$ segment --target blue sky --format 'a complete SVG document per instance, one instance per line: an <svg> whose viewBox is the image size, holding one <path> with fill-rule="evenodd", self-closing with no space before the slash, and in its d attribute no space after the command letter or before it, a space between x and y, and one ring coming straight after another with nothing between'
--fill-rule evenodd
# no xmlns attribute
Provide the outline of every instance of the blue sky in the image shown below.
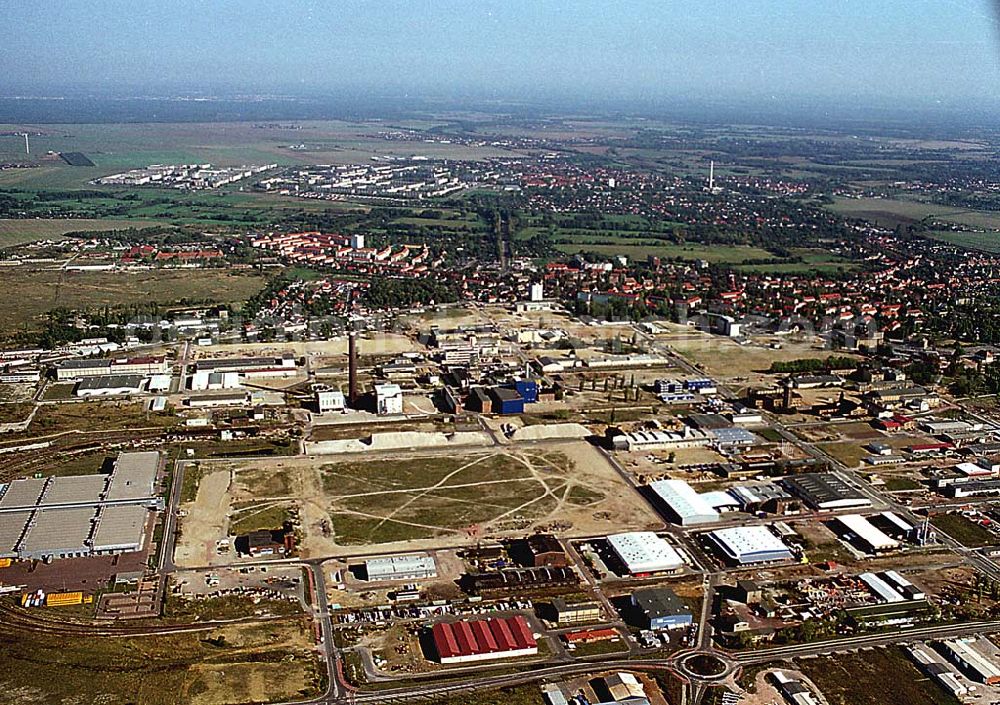
<svg viewBox="0 0 1000 705"><path fill-rule="evenodd" d="M547 95L655 100L672 97L876 98L932 103L996 99L1000 66L992 3L978 0L608 0L497 0L373 1L335 0L0 0L0 89L61 86L89 89L218 90L297 92L354 89L399 92L537 97Z"/></svg>

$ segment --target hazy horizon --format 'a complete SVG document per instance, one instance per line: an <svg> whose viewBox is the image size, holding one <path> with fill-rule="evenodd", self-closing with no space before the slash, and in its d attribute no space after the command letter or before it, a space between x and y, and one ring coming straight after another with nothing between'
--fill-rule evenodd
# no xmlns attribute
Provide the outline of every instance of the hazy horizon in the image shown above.
<svg viewBox="0 0 1000 705"><path fill-rule="evenodd" d="M464 3L448 0L427 4L397 2L287 3L176 0L159 8L112 0L98 4L69 0L7 4L0 30L0 92L4 95L138 95L266 93L304 97L321 95L419 97L425 99L523 100L644 104L750 101L776 104L833 103L993 109L1000 68L992 3L973 0L898 2L787 3L776 0L748 0L735 7L717 0L695 3L643 0L623 2Z"/></svg>

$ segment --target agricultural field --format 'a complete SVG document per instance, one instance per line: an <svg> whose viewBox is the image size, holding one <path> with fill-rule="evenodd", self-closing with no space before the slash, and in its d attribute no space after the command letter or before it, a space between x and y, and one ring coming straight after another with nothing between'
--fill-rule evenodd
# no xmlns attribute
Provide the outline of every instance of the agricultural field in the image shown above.
<svg viewBox="0 0 1000 705"><path fill-rule="evenodd" d="M345 554L361 546L379 546L380 550L427 548L484 537L514 535L535 528L547 528L571 535L584 535L661 525L661 520L643 503L629 501L621 480L603 457L587 443L561 443L551 448L539 445L528 451L511 450L471 451L459 454L431 450L378 460L354 455L266 460L201 462L191 482L198 482L193 498L185 476L184 517L175 558L180 565L204 565L217 561L215 541L254 528L278 528L288 518L297 517L303 537L299 548L303 556Z"/></svg>
<svg viewBox="0 0 1000 705"><path fill-rule="evenodd" d="M5 630L0 635L0 660L5 664L0 677L5 702L29 705L51 703L133 703L137 705L172 705L181 702L197 705L234 705L238 703L297 700L316 695L322 688L323 668L312 650L312 632L306 619L290 619L255 625L233 625L209 631L115 639L105 639Z"/></svg>
<svg viewBox="0 0 1000 705"><path fill-rule="evenodd" d="M692 261L702 259L714 263L731 263L736 264L755 259L771 258L775 255L761 248L746 246L719 246L688 244L682 245L652 241L645 242L640 240L640 244L618 244L563 243L555 245L557 250L569 254L582 252L590 252L612 256L623 255L632 260L644 260L651 256L667 259L678 259Z"/></svg>
<svg viewBox="0 0 1000 705"><path fill-rule="evenodd" d="M1000 232L963 232L941 231L922 233L927 237L961 247L992 253L1000 253Z"/></svg>
<svg viewBox="0 0 1000 705"><path fill-rule="evenodd" d="M0 219L0 248L6 248L61 236L71 232L84 231L106 231L127 228L141 228L159 225L155 220L124 220L103 218L101 219Z"/></svg>
<svg viewBox="0 0 1000 705"><path fill-rule="evenodd" d="M191 302L242 303L264 286L265 279L258 275L222 269L178 270L157 269L131 273L71 272L47 269L42 270L20 267L4 270L5 297L0 302L0 319L6 322L5 330L9 334L16 333L18 328L37 326L39 317L56 308L83 309L137 303L155 302L167 306L177 304L184 300Z"/></svg>
<svg viewBox="0 0 1000 705"><path fill-rule="evenodd" d="M932 681L918 670L898 648L883 648L856 653L802 660L798 664L803 673L812 680L824 695L830 705L958 705L959 701L944 692Z"/></svg>
<svg viewBox="0 0 1000 705"><path fill-rule="evenodd" d="M983 211L925 202L902 198L838 198L829 208L836 213L848 217L865 219L886 227L894 227L898 224L908 225L927 219L931 219L973 228L986 229L1000 229L1000 214L994 211Z"/></svg>

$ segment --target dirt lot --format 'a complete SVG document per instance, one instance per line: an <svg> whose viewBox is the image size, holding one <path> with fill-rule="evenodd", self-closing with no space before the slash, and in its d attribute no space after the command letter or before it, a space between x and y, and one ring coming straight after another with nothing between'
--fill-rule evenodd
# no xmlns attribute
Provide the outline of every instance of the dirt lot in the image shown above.
<svg viewBox="0 0 1000 705"><path fill-rule="evenodd" d="M270 460L202 462L202 478L193 500L182 503L181 533L174 558L181 567L227 563L233 556L217 554L215 542L231 533L237 519L246 531L245 518L259 512L272 520L275 506L298 517L303 539L299 548L303 556L356 554L366 546L378 546L380 551L436 548L479 539L518 535L535 528L576 536L661 526L661 519L628 488L598 451L587 443L561 441L462 453L432 450L372 458L286 458Z"/></svg>

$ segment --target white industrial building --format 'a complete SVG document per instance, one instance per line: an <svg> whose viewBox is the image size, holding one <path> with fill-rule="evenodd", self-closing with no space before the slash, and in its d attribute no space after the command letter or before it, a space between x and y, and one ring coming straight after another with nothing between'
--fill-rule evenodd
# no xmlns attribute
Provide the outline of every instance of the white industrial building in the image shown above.
<svg viewBox="0 0 1000 705"><path fill-rule="evenodd" d="M660 480L650 484L649 488L671 516L672 521L682 526L688 526L713 522L719 520L719 513L702 497L685 482L681 480Z"/></svg>
<svg viewBox="0 0 1000 705"><path fill-rule="evenodd" d="M433 558L426 554L406 554L381 557L365 560L366 578L371 581L406 580L415 580L433 578L437 576L436 566Z"/></svg>
<svg viewBox="0 0 1000 705"><path fill-rule="evenodd" d="M628 451L639 451L659 449L682 448L688 448L709 445L715 438L702 430L686 426L680 431L647 430L630 432L616 438L615 443Z"/></svg>
<svg viewBox="0 0 1000 705"><path fill-rule="evenodd" d="M943 642L943 646L950 660L960 667L967 673L986 685L992 685L1000 683L1000 670L995 661L980 650L977 646L976 640L966 639L956 639Z"/></svg>
<svg viewBox="0 0 1000 705"><path fill-rule="evenodd" d="M321 389L316 392L316 404L319 413L326 413L330 412L343 411L346 406L346 402L345 395L338 390L327 389L325 390Z"/></svg>
<svg viewBox="0 0 1000 705"><path fill-rule="evenodd" d="M722 529L710 532L707 536L718 548L729 562L741 565L789 560L793 558L793 554L786 544L765 526L747 526Z"/></svg>
<svg viewBox="0 0 1000 705"><path fill-rule="evenodd" d="M376 407L378 415L399 415L403 413L403 395L401 387L396 384L382 384L380 385L375 385Z"/></svg>
<svg viewBox="0 0 1000 705"><path fill-rule="evenodd" d="M192 391L218 390L239 388L241 384L240 374L236 372L213 372L202 370L204 371L197 371L190 376L189 387Z"/></svg>
<svg viewBox="0 0 1000 705"><path fill-rule="evenodd" d="M865 517L855 514L838 516L837 520L847 532L857 538L864 546L874 553L878 553L893 550L899 547L899 542L889 536L869 522Z"/></svg>
<svg viewBox="0 0 1000 705"><path fill-rule="evenodd" d="M607 543L617 558L631 575L672 572L677 572L684 567L683 559L676 549L665 540L652 532L630 532L607 536Z"/></svg>
<svg viewBox="0 0 1000 705"><path fill-rule="evenodd" d="M137 394L143 391L144 378L140 375L105 375L101 376L90 376L80 379L73 393L79 397L113 396Z"/></svg>

